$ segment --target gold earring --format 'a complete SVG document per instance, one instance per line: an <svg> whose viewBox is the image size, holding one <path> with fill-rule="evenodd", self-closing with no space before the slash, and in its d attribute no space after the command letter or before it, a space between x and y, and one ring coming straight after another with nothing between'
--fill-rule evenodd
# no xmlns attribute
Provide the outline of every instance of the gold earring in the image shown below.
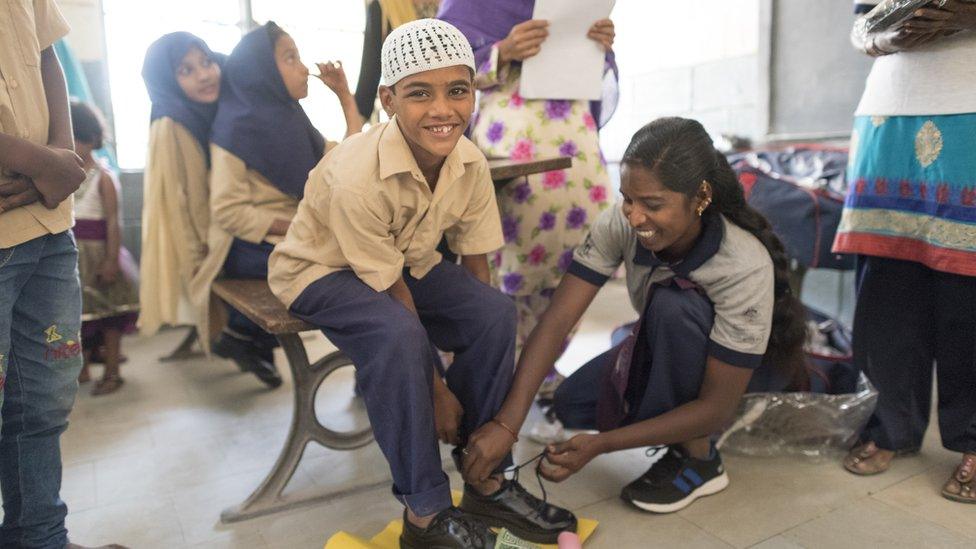
<svg viewBox="0 0 976 549"><path fill-rule="evenodd" d="M701 203L697 209L697 214L700 218L701 217L710 204L711 200L710 199L706 199Z"/></svg>

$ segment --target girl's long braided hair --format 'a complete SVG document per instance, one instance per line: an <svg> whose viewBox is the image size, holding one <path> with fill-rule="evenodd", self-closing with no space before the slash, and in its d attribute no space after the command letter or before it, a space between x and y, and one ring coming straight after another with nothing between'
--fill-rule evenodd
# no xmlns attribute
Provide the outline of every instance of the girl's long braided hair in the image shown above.
<svg viewBox="0 0 976 549"><path fill-rule="evenodd" d="M781 242L764 216L747 204L742 187L724 155L716 150L709 135L698 121L676 117L656 119L636 132L624 154L622 163L647 169L656 175L667 189L692 197L696 195L703 181L708 181L712 188L712 206L733 223L755 236L767 249L774 266L774 305L771 335L762 363L790 380L793 389L803 389L808 385L803 347L806 336L805 309L789 287L789 259Z"/></svg>

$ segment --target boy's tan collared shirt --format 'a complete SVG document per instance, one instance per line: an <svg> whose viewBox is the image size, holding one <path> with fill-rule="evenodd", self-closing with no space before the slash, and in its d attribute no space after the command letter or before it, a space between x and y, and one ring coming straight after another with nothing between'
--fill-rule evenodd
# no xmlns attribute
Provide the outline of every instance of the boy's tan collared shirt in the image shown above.
<svg viewBox="0 0 976 549"><path fill-rule="evenodd" d="M463 137L446 159L433 194L394 118L390 121L349 138L327 154L311 173L305 189L305 195L284 241L276 247L270 259L269 280L273 292L289 307L309 284L333 272L350 269L366 284L377 291L385 291L400 278L404 267L409 267L412 276L422 278L442 259L436 248L444 234L452 251L460 255L476 255L498 250L503 244L500 219L487 161L475 145Z"/></svg>
<svg viewBox="0 0 976 549"><path fill-rule="evenodd" d="M69 28L53 0L4 0L0 5L0 132L43 145L48 143L49 113L40 68L42 52L68 33ZM0 213L0 248L8 248L47 234L63 232L73 226L72 201L70 197L51 211L38 203ZM9 179L13 175L0 167L0 179Z"/></svg>

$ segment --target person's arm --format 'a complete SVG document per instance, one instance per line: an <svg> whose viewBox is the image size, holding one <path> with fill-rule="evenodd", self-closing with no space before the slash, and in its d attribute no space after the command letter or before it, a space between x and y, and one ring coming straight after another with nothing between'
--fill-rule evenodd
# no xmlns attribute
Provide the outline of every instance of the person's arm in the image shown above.
<svg viewBox="0 0 976 549"><path fill-rule="evenodd" d="M541 49L541 45L548 35L548 22L544 20L529 20L515 25L505 38L491 46L487 55L477 68L474 80L476 88L482 90L496 86L507 79L507 72L512 62L520 62L537 54Z"/></svg>
<svg viewBox="0 0 976 549"><path fill-rule="evenodd" d="M341 62L317 63L320 73L318 77L328 87L334 92L339 99L346 123L347 131L345 137L361 132L364 122L356 105L356 99L350 91L345 73Z"/></svg>
<svg viewBox="0 0 976 549"><path fill-rule="evenodd" d="M210 181L211 194L210 198L212 221L232 235L250 243L261 243L267 236L276 234L283 227L286 231L289 220L277 219L269 216L262 212L252 203L249 177L246 165L239 157L212 145Z"/></svg>
<svg viewBox="0 0 976 549"><path fill-rule="evenodd" d="M707 436L723 428L733 416L744 393L754 370L730 365L709 355L706 362L705 376L697 398L659 416L603 433L578 435L566 442L547 446L547 458L540 469L543 477L556 482L564 480L579 470L595 457L601 454L638 447L673 444Z"/></svg>
<svg viewBox="0 0 976 549"><path fill-rule="evenodd" d="M433 389L435 429L441 442L455 445L459 443L458 434L463 414L463 408L455 396L446 385L437 369L433 367ZM416 307L409 289L401 276L386 292L414 314L417 315Z"/></svg>
<svg viewBox="0 0 976 549"><path fill-rule="evenodd" d="M877 3L856 3L855 8L857 13L863 13L855 20L850 37L851 43L856 50L872 57L879 57L909 50L959 31L952 29L958 11L961 17L958 21L965 21L967 12L970 8L976 13L976 7L967 6L957 0L949 0L944 8L923 8L916 11L913 17L898 26L881 31L867 32L866 12ZM961 3L963 10L958 9Z"/></svg>
<svg viewBox="0 0 976 549"><path fill-rule="evenodd" d="M75 191L85 179L82 161L72 150L46 147L5 133L0 133L0 166L30 179L45 206L49 208L55 208ZM12 195L29 192L16 186L17 192ZM24 205L23 196L16 199L18 205Z"/></svg>
<svg viewBox="0 0 976 549"><path fill-rule="evenodd" d="M112 175L103 170L98 183L100 196L107 230L106 236L105 253L98 275L102 284L109 284L115 281L120 270L119 257L121 246L121 231L118 204L118 186Z"/></svg>
<svg viewBox="0 0 976 549"><path fill-rule="evenodd" d="M561 353L565 340L598 293L600 287L567 272L560 282L553 296L552 301L529 336L518 361L512 386L496 418L517 433L521 428L541 384ZM464 478L484 481L508 453L515 441L509 432L494 422L488 422L471 435L468 445L468 459L464 465Z"/></svg>
<svg viewBox="0 0 976 549"><path fill-rule="evenodd" d="M374 112L378 86L381 75L381 51L383 40L383 31L382 10L379 0L371 0L366 9L366 19L360 72L355 94L355 99L358 111L364 120L369 120Z"/></svg>
<svg viewBox="0 0 976 549"><path fill-rule="evenodd" d="M161 189L160 196L169 197L164 204L166 214L177 221L171 224L181 249L180 255L186 254L183 267L187 269L186 276L191 277L206 256L209 221L209 184L207 180L208 171L205 157L196 140L188 130L168 117L154 121L150 128L149 157L145 174L148 188L156 187Z"/></svg>
<svg viewBox="0 0 976 549"><path fill-rule="evenodd" d="M69 107L66 83L62 67L53 46L41 51L41 73L49 114L48 146L74 151L74 142Z"/></svg>
<svg viewBox="0 0 976 549"><path fill-rule="evenodd" d="M490 271L487 258L487 254L477 254L475 255L466 255L461 257L461 265L467 270L476 278L482 282L490 285Z"/></svg>

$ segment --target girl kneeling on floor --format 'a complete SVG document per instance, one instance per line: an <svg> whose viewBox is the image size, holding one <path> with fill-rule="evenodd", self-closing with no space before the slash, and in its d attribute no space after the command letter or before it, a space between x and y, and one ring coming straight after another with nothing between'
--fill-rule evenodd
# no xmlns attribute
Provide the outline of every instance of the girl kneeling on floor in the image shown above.
<svg viewBox="0 0 976 549"><path fill-rule="evenodd" d="M623 262L631 303L641 316L628 339L578 369L555 393L554 412L567 428L599 430L598 434L579 434L565 443L550 445L541 473L550 480L563 481L600 454L632 448L667 445L669 451L643 475L623 489L622 497L645 511L674 513L699 497L723 490L729 483L720 457L710 437L729 423L756 367L772 367L799 386L804 376L802 346L805 334L802 304L789 292L787 256L767 221L747 204L735 175L700 123L682 118L662 118L637 131L622 159L621 173L622 205L601 213L583 244L576 249L573 263L554 294L553 301L530 336L519 361L513 386L497 418L516 429L521 427L538 388L559 355L565 337L582 316L602 286ZM487 474L510 448L513 440L492 429L474 432L469 443L471 475Z"/></svg>

